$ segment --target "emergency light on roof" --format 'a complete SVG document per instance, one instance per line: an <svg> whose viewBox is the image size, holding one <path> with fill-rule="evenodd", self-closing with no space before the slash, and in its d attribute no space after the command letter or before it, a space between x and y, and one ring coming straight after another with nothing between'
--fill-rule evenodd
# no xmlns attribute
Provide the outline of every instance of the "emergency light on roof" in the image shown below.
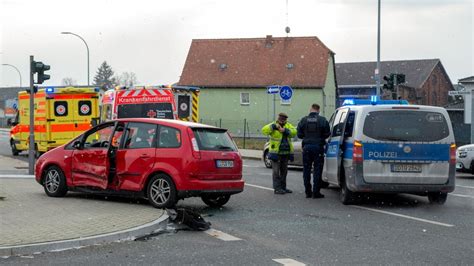
<svg viewBox="0 0 474 266"><path fill-rule="evenodd" d="M48 87L50 88L46 88L46 93L54 93L54 88Z"/></svg>
<svg viewBox="0 0 474 266"><path fill-rule="evenodd" d="M345 99L342 105L344 106L353 105L387 105L391 104L408 105L408 102L405 100L377 100L376 96L371 96L371 99Z"/></svg>

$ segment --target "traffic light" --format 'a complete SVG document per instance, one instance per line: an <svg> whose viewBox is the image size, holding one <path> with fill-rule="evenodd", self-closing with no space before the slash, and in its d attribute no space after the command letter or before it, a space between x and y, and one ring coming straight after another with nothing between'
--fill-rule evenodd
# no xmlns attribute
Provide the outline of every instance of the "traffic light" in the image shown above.
<svg viewBox="0 0 474 266"><path fill-rule="evenodd" d="M396 74L397 85L398 84L406 83L405 82L405 74Z"/></svg>
<svg viewBox="0 0 474 266"><path fill-rule="evenodd" d="M43 62L33 62L33 73L37 73L37 80L36 84L41 84L45 81L50 79L50 75L46 74L45 75L45 71L50 70L50 66L42 63Z"/></svg>
<svg viewBox="0 0 474 266"><path fill-rule="evenodd" d="M386 75L382 78L386 81L386 84L383 85L383 89L393 91L394 89L394 82L393 75L395 74L389 74L391 75Z"/></svg>

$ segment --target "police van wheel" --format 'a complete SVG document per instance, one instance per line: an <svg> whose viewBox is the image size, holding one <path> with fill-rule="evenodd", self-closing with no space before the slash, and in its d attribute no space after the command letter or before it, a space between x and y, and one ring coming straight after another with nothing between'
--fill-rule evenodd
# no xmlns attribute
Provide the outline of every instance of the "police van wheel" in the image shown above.
<svg viewBox="0 0 474 266"><path fill-rule="evenodd" d="M64 174L60 168L56 166L51 166L45 171L43 179L43 184L45 192L48 196L53 197L62 197L66 194L68 189L66 183L65 175Z"/></svg>
<svg viewBox="0 0 474 266"><path fill-rule="evenodd" d="M474 175L474 160L472 161L471 162L470 166L471 174Z"/></svg>
<svg viewBox="0 0 474 266"><path fill-rule="evenodd" d="M19 151L17 149L15 144L13 140L11 140L10 143L11 147L12 155L15 156L19 155Z"/></svg>
<svg viewBox="0 0 474 266"><path fill-rule="evenodd" d="M445 203L447 199L447 193L439 192L434 192L432 193L428 193L428 198L430 203L433 204L437 204L441 205Z"/></svg>
<svg viewBox="0 0 474 266"><path fill-rule="evenodd" d="M216 208L221 207L227 203L230 199L230 195L222 195L220 196L202 196L201 198L204 203L209 206L212 207Z"/></svg>
<svg viewBox="0 0 474 266"><path fill-rule="evenodd" d="M272 161L268 158L269 152L267 149L264 153L264 154L263 158L264 162L266 168L272 168Z"/></svg>
<svg viewBox="0 0 474 266"><path fill-rule="evenodd" d="M343 176L341 179L341 185L340 198L341 202L345 205L349 205L354 203L355 201L355 193L349 190L346 184L345 179Z"/></svg>

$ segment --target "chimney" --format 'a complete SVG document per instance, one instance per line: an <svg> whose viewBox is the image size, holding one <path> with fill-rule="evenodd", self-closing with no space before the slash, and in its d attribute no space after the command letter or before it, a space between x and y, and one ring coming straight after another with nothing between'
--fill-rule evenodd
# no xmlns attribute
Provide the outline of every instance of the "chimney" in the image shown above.
<svg viewBox="0 0 474 266"><path fill-rule="evenodd" d="M272 35L266 35L265 46L267 48L271 48L272 46L273 41L272 40Z"/></svg>

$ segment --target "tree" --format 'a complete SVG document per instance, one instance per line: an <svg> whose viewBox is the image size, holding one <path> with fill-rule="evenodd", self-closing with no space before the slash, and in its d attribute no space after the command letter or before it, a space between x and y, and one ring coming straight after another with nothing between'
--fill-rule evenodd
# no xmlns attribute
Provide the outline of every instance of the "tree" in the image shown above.
<svg viewBox="0 0 474 266"><path fill-rule="evenodd" d="M105 60L98 69L94 78L94 85L99 86L103 89L106 90L112 88L116 85L116 81L114 77L114 72L110 65L109 66Z"/></svg>
<svg viewBox="0 0 474 266"><path fill-rule="evenodd" d="M132 87L133 86L137 84L138 82L136 75L134 72L123 72L120 76L116 76L115 79L120 86Z"/></svg>
<svg viewBox="0 0 474 266"><path fill-rule="evenodd" d="M65 77L67 78L63 78L62 81L62 85L66 86L70 86L78 84L77 83L77 81L70 77Z"/></svg>

